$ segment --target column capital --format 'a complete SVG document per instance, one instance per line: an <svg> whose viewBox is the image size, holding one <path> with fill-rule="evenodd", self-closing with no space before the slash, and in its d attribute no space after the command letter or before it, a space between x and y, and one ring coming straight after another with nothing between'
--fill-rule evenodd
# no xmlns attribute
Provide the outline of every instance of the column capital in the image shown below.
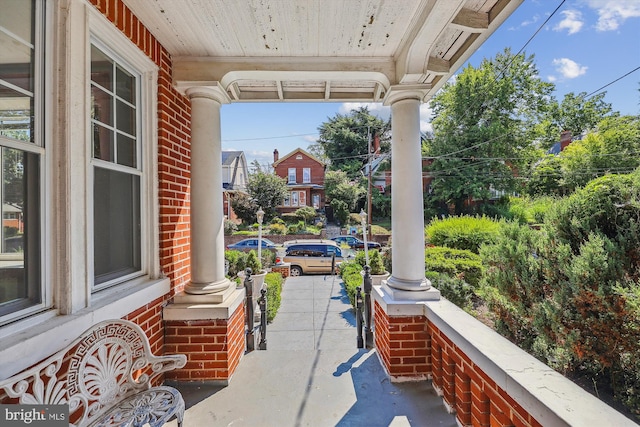
<svg viewBox="0 0 640 427"><path fill-rule="evenodd" d="M178 85L178 89L185 93L190 99L199 98L206 98L211 99L221 104L227 104L231 102L231 99L227 93L219 82L208 82L199 86L196 82L194 85L186 86Z"/></svg>
<svg viewBox="0 0 640 427"><path fill-rule="evenodd" d="M409 99L416 100L422 102L426 96L428 92L432 89L432 85L428 84L414 84L410 85L406 84L401 84L397 85L392 85L386 93L383 101L383 105L391 105L398 101Z"/></svg>

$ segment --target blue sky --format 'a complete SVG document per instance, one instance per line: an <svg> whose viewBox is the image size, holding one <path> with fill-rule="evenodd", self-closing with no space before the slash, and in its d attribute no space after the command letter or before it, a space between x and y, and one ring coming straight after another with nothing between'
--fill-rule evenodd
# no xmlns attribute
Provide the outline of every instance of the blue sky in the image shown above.
<svg viewBox="0 0 640 427"><path fill-rule="evenodd" d="M533 56L541 78L556 84L555 95L560 101L567 92L590 94L640 66L640 0L527 0L522 4L467 62L477 67L484 58L491 58L509 46L514 54L524 47L528 40L540 29L523 51ZM222 105L222 150L243 150L250 164L254 159L264 166L273 162L273 150L277 148L281 156L299 147L304 149L317 138L317 127L338 113L345 114L364 103L238 103ZM614 110L624 114L640 114L640 69L605 88L605 101L612 104ZM383 118L389 118L389 109L379 104L368 104L370 111ZM428 103L421 107L421 130L428 130L430 113ZM562 2L561 7L540 30L543 23Z"/></svg>

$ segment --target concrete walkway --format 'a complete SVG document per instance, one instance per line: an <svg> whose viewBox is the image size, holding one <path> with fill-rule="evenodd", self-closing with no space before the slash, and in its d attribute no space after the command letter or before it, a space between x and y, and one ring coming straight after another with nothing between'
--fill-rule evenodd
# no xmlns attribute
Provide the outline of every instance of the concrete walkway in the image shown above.
<svg viewBox="0 0 640 427"><path fill-rule="evenodd" d="M391 384L387 377L375 351L356 348L356 336L355 317L339 277L317 275L288 278L283 286L282 303L274 322L267 327L267 351L255 351L244 356L229 385L225 388L200 385L179 385L187 404L184 427L234 426L284 427L313 426L420 427L437 426L456 427L455 417L446 412L441 399L435 393L428 382Z"/></svg>

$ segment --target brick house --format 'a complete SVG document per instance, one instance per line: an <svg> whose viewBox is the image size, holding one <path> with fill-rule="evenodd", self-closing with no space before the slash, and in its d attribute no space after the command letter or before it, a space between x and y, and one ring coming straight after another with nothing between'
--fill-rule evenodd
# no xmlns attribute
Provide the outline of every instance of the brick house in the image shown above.
<svg viewBox="0 0 640 427"><path fill-rule="evenodd" d="M323 209L325 204L324 182L326 165L321 161L312 155L302 149L298 148L281 158L280 157L277 149L274 150L274 159L273 168L276 175L286 179L289 192L289 196L285 198L283 205L277 208L278 213L284 213L293 212L302 207L311 206L318 210Z"/></svg>

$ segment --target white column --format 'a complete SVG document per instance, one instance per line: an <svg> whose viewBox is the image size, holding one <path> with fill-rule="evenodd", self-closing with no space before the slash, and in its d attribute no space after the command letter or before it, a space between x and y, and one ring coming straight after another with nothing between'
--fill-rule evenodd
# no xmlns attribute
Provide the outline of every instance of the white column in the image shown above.
<svg viewBox="0 0 640 427"><path fill-rule="evenodd" d="M392 257L392 276L386 281L385 290L395 299L439 299L439 292L431 288L431 284L425 277L425 259L424 218L419 108L424 92L421 87L407 90L398 89L389 94L386 102L391 105L392 127Z"/></svg>
<svg viewBox="0 0 640 427"><path fill-rule="evenodd" d="M226 101L225 93L217 88L194 87L186 90L191 102L191 186L190 205L191 243L190 247L191 269L191 282L185 286L185 293L199 295L220 293L228 290L232 283L225 277L224 246L224 220L221 151L221 137L220 114L221 104Z"/></svg>

